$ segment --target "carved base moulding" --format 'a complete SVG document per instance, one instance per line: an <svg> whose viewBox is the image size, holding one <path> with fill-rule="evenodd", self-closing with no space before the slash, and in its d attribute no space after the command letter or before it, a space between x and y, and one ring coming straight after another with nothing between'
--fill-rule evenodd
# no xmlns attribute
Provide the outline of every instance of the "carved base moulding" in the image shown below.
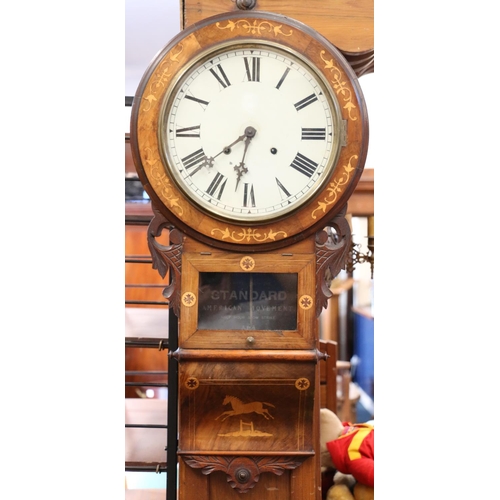
<svg viewBox="0 0 500 500"><path fill-rule="evenodd" d="M253 456L242 456L186 455L181 457L187 465L194 469L201 469L202 474L208 475L216 471L220 471L226 474L229 485L234 489L240 493L245 493L252 489L258 482L262 473L272 473L280 477L287 470L297 469L308 456Z"/></svg>

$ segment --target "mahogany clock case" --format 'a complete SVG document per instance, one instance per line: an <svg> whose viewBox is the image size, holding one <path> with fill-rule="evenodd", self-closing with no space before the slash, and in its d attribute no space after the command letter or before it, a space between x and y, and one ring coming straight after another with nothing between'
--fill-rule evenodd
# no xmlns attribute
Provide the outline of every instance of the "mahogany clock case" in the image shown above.
<svg viewBox="0 0 500 500"><path fill-rule="evenodd" d="M368 118L364 98L355 73L342 54L326 39L303 23L281 15L264 12L233 12L212 17L191 25L171 40L154 58L140 82L132 107L130 134L131 150L139 177L153 204L165 218L188 235L201 242L225 250L253 252L273 250L301 241L321 228L345 207L363 172L368 146ZM332 163L319 188L304 202L287 201L295 204L292 210L260 220L239 220L194 203L179 185L171 171L173 167L166 161L162 123L165 103L181 78L197 59L218 51L223 46L241 46L242 43L277 47L299 57L326 86L326 91L336 104L343 130L333 132L343 134L337 155L332 155Z"/></svg>

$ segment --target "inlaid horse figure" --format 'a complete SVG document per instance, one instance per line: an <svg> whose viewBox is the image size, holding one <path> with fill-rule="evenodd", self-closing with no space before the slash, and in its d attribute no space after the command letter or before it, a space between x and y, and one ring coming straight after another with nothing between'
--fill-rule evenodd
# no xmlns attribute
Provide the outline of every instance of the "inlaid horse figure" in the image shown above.
<svg viewBox="0 0 500 500"><path fill-rule="evenodd" d="M265 405L273 407L275 406L270 403L262 402L241 403L243 402L235 396L226 396L223 402L223 405L231 404L232 409L224 412L216 418L216 420L222 417L221 422L231 416L243 414L250 413L254 412L263 416L268 420L274 418L264 406Z"/></svg>

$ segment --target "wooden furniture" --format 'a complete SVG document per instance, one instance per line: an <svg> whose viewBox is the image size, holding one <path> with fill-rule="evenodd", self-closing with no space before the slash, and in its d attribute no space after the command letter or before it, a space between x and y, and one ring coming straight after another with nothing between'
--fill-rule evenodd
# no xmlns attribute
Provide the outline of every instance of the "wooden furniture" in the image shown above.
<svg viewBox="0 0 500 500"><path fill-rule="evenodd" d="M167 402L161 399L131 398L125 400L125 423L130 426L137 425L139 427L127 427L125 433L125 452L126 470L160 472L164 473L167 469L165 446L167 442ZM166 316L165 311L159 311L152 308L135 309L126 310L126 333L130 342L135 334L145 342L150 342L165 340L163 334ZM320 349L327 357L319 362L320 374L320 405L336 412L337 404L337 344L332 341L320 341ZM148 500L165 499L166 489L126 489L125 500ZM137 329L139 320L146 326L149 332L159 332L156 336L146 338L142 337L142 331ZM174 481L174 474L170 479Z"/></svg>
<svg viewBox="0 0 500 500"><path fill-rule="evenodd" d="M373 70L373 34L359 26L373 24L368 1L356 11L346 4L332 8L321 2L312 2L307 9L282 2L197 2L183 1L181 22L186 33L172 40L145 75L133 103L131 132L135 165L154 207L147 237L154 267L163 278L169 273L170 285L163 291L173 313L179 317L179 345L171 347L170 359L178 363L179 443L179 500L229 500L243 493L248 500L300 500L320 497L319 424L321 365L325 360L325 404L337 410L336 382L337 374L336 355L328 357L336 343L320 344L317 319L332 293L324 283L327 270L335 277L345 261L351 236L345 216L347 205L364 169L368 134L365 105L355 76ZM296 112L316 101L323 104L311 123L298 121L288 141L267 146L267 164L278 151L294 150L294 154L281 165L299 176L311 198L302 197L299 187L286 188L275 173L279 198L266 208L268 186L257 177L245 176L245 190L235 202L223 188L235 182L220 160L210 169L221 148L235 138L228 137L211 152L215 137L207 139L206 131L233 120L232 106L223 120L204 112L213 101L216 110L225 110L218 93L237 81L260 96L267 92L260 79L260 59L267 62L274 93L292 69L302 79L304 66L310 69L315 90L304 89L300 96L279 93L295 118L305 116ZM245 150L238 168L237 190L249 142L265 128L259 111L245 129ZM217 17L218 23L205 18L216 5L224 12L256 8L253 14ZM309 142L313 157L324 144L330 144L316 161L295 151L294 147L305 148ZM210 87L196 86L196 78L203 73L211 88L206 101L199 91ZM335 37L335 42L351 65L318 32ZM314 28L305 30L291 18L299 17ZM242 93L231 93L225 93L240 105ZM170 240L162 245L159 238L167 230ZM167 101L162 93L178 84ZM322 229L326 226L335 227L335 237ZM240 61L241 65L224 64L225 58ZM243 81L236 75L245 62ZM229 80L223 69L235 69ZM252 168L261 168L266 162L261 160ZM203 135L203 120L209 121ZM199 107L191 113L193 101ZM169 422L178 416L168 414ZM229 146L221 152L231 153Z"/></svg>
<svg viewBox="0 0 500 500"><path fill-rule="evenodd" d="M360 393L356 386L352 381L351 372L351 366L350 362L338 360L337 363L337 403L336 412L341 421L350 422L357 422L357 404L360 399Z"/></svg>
<svg viewBox="0 0 500 500"><path fill-rule="evenodd" d="M181 28L185 29L194 23L220 13L242 10L246 6L250 6L249 10L274 12L294 18L310 26L324 36L340 50L348 60L358 76L372 72L374 67L374 0L359 0L354 3L347 0L339 0L333 3L322 0L310 0L306 3L297 1L277 0L259 0L255 2L250 0L211 0L207 1L181 0Z"/></svg>
<svg viewBox="0 0 500 500"><path fill-rule="evenodd" d="M372 168L366 168L363 172L354 192L348 202L348 206L347 213L354 217L368 217L374 215L374 182L375 170Z"/></svg>
<svg viewBox="0 0 500 500"><path fill-rule="evenodd" d="M332 411L337 412L337 364L338 360L337 343L330 340L322 340L320 343L320 350L327 356L324 362L320 362L320 390L319 394L321 407L330 409Z"/></svg>
<svg viewBox="0 0 500 500"><path fill-rule="evenodd" d="M356 405L360 398L359 392L351 381L351 376L350 371L351 367L349 362L338 360L338 346L336 342L331 340L320 340L320 350L328 356L323 362L320 362L320 407L327 408L336 413L339 418L343 421L356 422Z"/></svg>
<svg viewBox="0 0 500 500"><path fill-rule="evenodd" d="M167 282L153 269L144 231L146 223L139 217L135 217L126 209L125 274L125 376L125 470L131 472L162 473L166 485L168 466L167 462L169 434L176 429L176 419L172 418L172 429L168 429L168 413L176 410L175 382L173 385L174 395L170 403L166 397L169 369L168 353L169 337L172 321L167 302L161 294ZM153 500L165 497L167 489L146 490L126 488L125 500ZM170 461L173 467L174 489L171 493L175 494L176 440L172 445L174 459ZM154 398L148 398L147 391L154 391Z"/></svg>
<svg viewBox="0 0 500 500"><path fill-rule="evenodd" d="M168 309L127 307L125 311L125 344L127 353L132 352L132 356L126 354L126 388L135 388L125 400L125 471L167 472L167 419L168 401L164 394L150 399L145 392L147 388L168 388L168 368L167 357L169 317ZM160 362L165 371L157 371ZM133 370L139 365L143 370ZM174 393L174 403L176 398Z"/></svg>
<svg viewBox="0 0 500 500"><path fill-rule="evenodd" d="M127 469L165 471L166 467L167 421L167 401L162 399L136 398L126 398L125 403L125 423L130 426L137 425L141 427L126 427L125 432L125 461Z"/></svg>

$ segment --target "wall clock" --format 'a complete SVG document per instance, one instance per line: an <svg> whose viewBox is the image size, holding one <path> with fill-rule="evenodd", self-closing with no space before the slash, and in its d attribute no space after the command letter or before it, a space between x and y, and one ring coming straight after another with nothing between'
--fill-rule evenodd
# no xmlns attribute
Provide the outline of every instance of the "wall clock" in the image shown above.
<svg viewBox="0 0 500 500"><path fill-rule="evenodd" d="M223 249L252 251L282 247L305 238L344 208L363 170L368 144L368 122L365 102L355 74L340 52L322 36L302 23L274 13L251 12L217 15L190 26L171 41L153 60L141 81L134 99L131 118L131 146L138 174L153 204L168 220L195 239Z"/></svg>

